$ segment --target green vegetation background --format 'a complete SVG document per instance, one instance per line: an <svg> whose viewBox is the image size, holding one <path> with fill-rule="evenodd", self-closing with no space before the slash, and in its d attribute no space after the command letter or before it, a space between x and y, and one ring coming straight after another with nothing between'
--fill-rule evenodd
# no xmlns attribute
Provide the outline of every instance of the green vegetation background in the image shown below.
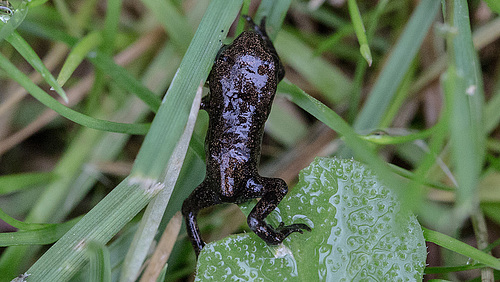
<svg viewBox="0 0 500 282"><path fill-rule="evenodd" d="M433 277L465 280L498 275L494 260L468 261L469 250L461 241L498 257L500 210L500 144L499 137L500 103L499 8L496 1L434 0L410 1L348 1L335 5L313 1L263 1L257 9L257 1L156 1L95 1L36 0L1 2L0 19L0 182L1 234L0 281L8 281L27 270L36 275L68 279L77 273L81 279L116 279L124 262L133 274L140 270L158 224L159 239L169 220L174 217L183 200L204 176L203 140L207 125L207 113L190 110L200 85L204 82L221 43L243 29L239 9L258 20L267 15L269 32L286 67L286 80L282 82L266 130L261 163L261 174L284 178L292 188L299 172L317 156L353 157L368 164L387 184L399 193L403 205L412 209L425 229L426 239L444 247L429 244L429 253L426 279ZM244 215L234 206L211 209L199 221L209 242L246 229ZM196 262L183 228L178 235L169 237L173 247L164 275L169 282L193 274ZM48 253L46 248L74 226ZM478 267L475 273L461 271ZM187 129L194 125L192 138Z"/></svg>

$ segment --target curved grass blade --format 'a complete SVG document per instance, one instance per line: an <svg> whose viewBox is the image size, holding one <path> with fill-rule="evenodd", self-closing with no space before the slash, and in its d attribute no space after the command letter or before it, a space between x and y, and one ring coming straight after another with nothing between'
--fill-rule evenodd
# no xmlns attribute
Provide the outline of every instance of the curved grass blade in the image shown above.
<svg viewBox="0 0 500 282"><path fill-rule="evenodd" d="M439 232L433 231L422 227L426 241L432 242L440 246L450 250L468 257L478 262L495 269L500 270L500 260L469 245L451 237L446 235Z"/></svg>
<svg viewBox="0 0 500 282"><path fill-rule="evenodd" d="M400 180L395 178L386 163L379 158L374 152L369 145L356 134L353 128L331 109L306 93L298 87L285 79L278 86L278 92L287 93L287 97L293 102L342 136L346 143L354 152L359 159L369 164L372 169L377 172L390 188L405 187ZM399 189L394 189L397 191L402 191Z"/></svg>
<svg viewBox="0 0 500 282"><path fill-rule="evenodd" d="M6 40L15 48L36 71L40 73L43 78L59 95L67 104L68 100L65 92L60 85L45 66L42 61L31 47L18 33L14 31Z"/></svg>
<svg viewBox="0 0 500 282"><path fill-rule="evenodd" d="M120 87L125 90L134 94L148 105L152 111L156 113L161 103L161 99L134 77L124 68L118 65L114 62L112 58L106 55L102 52L97 52L95 57L91 57L89 58L92 63L106 74L110 76L117 84Z"/></svg>
<svg viewBox="0 0 500 282"><path fill-rule="evenodd" d="M30 230L26 230L14 232L6 233L0 233L0 247L14 246L25 245L44 245L53 243L60 238L78 222L81 218L75 218L75 219L59 224L43 224L44 227L36 229Z"/></svg>
<svg viewBox="0 0 500 282"><path fill-rule="evenodd" d="M47 227L47 226L51 224L30 223L26 223L15 219L11 217L1 209L0 210L0 219L1 219L11 226L21 230L33 230Z"/></svg>
<svg viewBox="0 0 500 282"><path fill-rule="evenodd" d="M108 121L97 119L75 111L63 105L49 95L30 80L25 74L20 71L11 63L5 57L0 54L0 66L10 77L16 81L30 93L34 97L39 101L56 112L74 122L87 127L99 130L121 133L134 134L141 135L147 133L149 126L148 124L127 124Z"/></svg>
<svg viewBox="0 0 500 282"><path fill-rule="evenodd" d="M40 173L26 173L6 175L0 176L0 195L3 195L19 191L25 189L33 187L31 186L47 183L55 178L55 174L48 172L44 172Z"/></svg>

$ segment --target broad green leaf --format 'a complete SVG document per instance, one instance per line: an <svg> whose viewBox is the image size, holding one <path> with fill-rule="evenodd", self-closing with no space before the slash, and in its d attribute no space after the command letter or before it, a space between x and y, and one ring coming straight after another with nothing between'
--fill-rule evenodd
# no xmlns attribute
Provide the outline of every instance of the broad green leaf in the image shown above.
<svg viewBox="0 0 500 282"><path fill-rule="evenodd" d="M357 161L326 158L317 158L314 162L300 173L298 184L280 204L271 217L272 225L282 220L285 224L304 223L312 227L312 232L291 234L279 247L270 247L254 234L234 235L220 241L208 244L202 251L199 258L196 281L245 281L249 280L272 281L417 281L422 279L426 256L426 249L421 227L415 217L408 210L401 207L395 193L386 187L375 174Z"/></svg>

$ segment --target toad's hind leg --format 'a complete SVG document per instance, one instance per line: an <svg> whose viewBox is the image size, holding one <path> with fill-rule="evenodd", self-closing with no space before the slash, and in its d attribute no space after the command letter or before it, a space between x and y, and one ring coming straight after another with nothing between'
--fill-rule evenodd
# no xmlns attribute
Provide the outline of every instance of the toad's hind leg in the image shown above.
<svg viewBox="0 0 500 282"><path fill-rule="evenodd" d="M256 197L262 197L248 216L247 222L251 230L268 244L275 245L280 243L293 232L298 232L303 233L303 229L308 231L312 231L306 224L294 224L285 226L283 222L276 228L274 228L265 222L265 218L274 210L287 193L288 189L284 180L277 178L266 178L262 177L253 181L247 181L249 190L253 191Z"/></svg>
<svg viewBox="0 0 500 282"><path fill-rule="evenodd" d="M183 203L182 209L182 213L184 217L186 225L187 233L194 248L197 258L202 248L206 245L205 244L200 233L196 218L199 211L205 208L212 206L217 205L221 203L220 196L211 189L204 181L197 187Z"/></svg>

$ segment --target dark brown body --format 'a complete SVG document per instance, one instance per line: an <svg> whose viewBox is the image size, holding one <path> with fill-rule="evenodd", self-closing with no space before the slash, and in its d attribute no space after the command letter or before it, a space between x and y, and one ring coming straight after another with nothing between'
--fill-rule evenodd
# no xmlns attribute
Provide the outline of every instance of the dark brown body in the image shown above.
<svg viewBox="0 0 500 282"><path fill-rule="evenodd" d="M197 212L204 208L223 203L240 203L257 198L261 198L248 217L248 225L256 234L269 244L279 244L291 233L311 229L303 224L296 224L274 228L263 221L276 207L289 190L282 179L261 177L258 173L257 166L259 160L264 126L269 114L278 83L284 77L284 71L277 54L265 31L264 22L260 27L255 25L250 17L246 17L250 29L239 35L231 45L225 46L221 49L208 78L211 93L202 101L202 108L209 113L209 127L206 139L206 176L204 180L183 203L182 212L185 218L188 233L197 256L205 244L201 238L196 219Z"/></svg>

